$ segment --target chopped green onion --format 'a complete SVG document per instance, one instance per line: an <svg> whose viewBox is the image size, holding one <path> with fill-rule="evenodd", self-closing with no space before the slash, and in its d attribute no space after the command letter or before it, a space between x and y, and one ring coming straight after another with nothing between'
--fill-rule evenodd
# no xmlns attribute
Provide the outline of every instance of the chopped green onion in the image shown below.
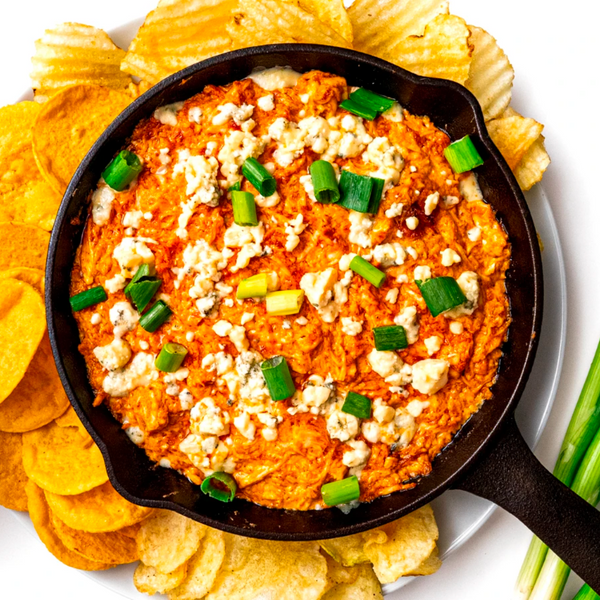
<svg viewBox="0 0 600 600"><path fill-rule="evenodd" d="M437 277L423 281L417 280L415 282L420 291L422 296L432 315L435 317L442 313L466 302L466 297L455 279L451 277Z"/></svg>
<svg viewBox="0 0 600 600"><path fill-rule="evenodd" d="M136 307L138 312L142 313L148 305L161 285L162 281L154 278L152 279L145 279L129 285L129 293L131 300Z"/></svg>
<svg viewBox="0 0 600 600"><path fill-rule="evenodd" d="M79 293L69 299L73 311L76 312L91 306L107 300L107 296L106 292L102 286L98 286Z"/></svg>
<svg viewBox="0 0 600 600"><path fill-rule="evenodd" d="M402 326L395 325L391 326L383 326L373 328L373 331L376 351L385 351L398 350L406 348L408 344L405 328Z"/></svg>
<svg viewBox="0 0 600 600"><path fill-rule="evenodd" d="M370 399L363 395L350 391L347 395L341 410L346 413L361 419L366 419L370 418L372 404Z"/></svg>
<svg viewBox="0 0 600 600"><path fill-rule="evenodd" d="M385 183L383 179L371 177L372 181L372 188L369 205L368 212L374 214L378 212L381 199L383 194L383 190Z"/></svg>
<svg viewBox="0 0 600 600"><path fill-rule="evenodd" d="M339 106L347 111L356 115L364 118L368 120L374 120L378 116L378 112L368 106L363 105L356 102L351 98L341 101Z"/></svg>
<svg viewBox="0 0 600 600"><path fill-rule="evenodd" d="M339 204L345 208L363 213L369 212L374 179L370 177L356 174L347 170L342 170L339 185L341 200Z"/></svg>
<svg viewBox="0 0 600 600"><path fill-rule="evenodd" d="M258 222L255 199L253 194L249 192L239 191L234 191L231 193L234 218L235 223L241 226L257 226Z"/></svg>
<svg viewBox="0 0 600 600"><path fill-rule="evenodd" d="M237 488L236 482L232 475L222 471L219 471L212 474L203 480L200 488L202 492L214 499L224 502L229 502L234 499Z"/></svg>
<svg viewBox="0 0 600 600"><path fill-rule="evenodd" d="M277 186L275 178L269 173L265 167L254 158L252 157L246 159L242 166L242 173L259 192L263 197L267 197L273 195Z"/></svg>
<svg viewBox="0 0 600 600"><path fill-rule="evenodd" d="M285 290L268 293L266 297L266 308L268 314L276 316L296 314L301 310L304 297L304 290Z"/></svg>
<svg viewBox="0 0 600 600"><path fill-rule="evenodd" d="M389 98L382 96L364 88L359 88L359 89L351 93L349 97L352 101L364 107L367 107L375 111L378 115L388 110L393 106L395 101Z"/></svg>
<svg viewBox="0 0 600 600"><path fill-rule="evenodd" d="M444 153L445 157L455 173L462 173L470 170L483 164L484 162L474 145L470 137L468 135L459 140L454 142L444 149Z"/></svg>
<svg viewBox="0 0 600 600"><path fill-rule="evenodd" d="M131 151L122 150L111 162L104 171L102 175L107 185L116 191L122 191L138 176L141 171L143 166L139 157Z"/></svg>
<svg viewBox="0 0 600 600"><path fill-rule="evenodd" d="M266 297L268 290L268 277L267 273L260 273L243 280L242 280L238 286L236 296L239 299L255 298L260 297Z"/></svg>
<svg viewBox="0 0 600 600"><path fill-rule="evenodd" d="M140 281L146 280L150 280L155 279L154 274L154 267L147 263L143 263L143 264L139 266L135 274L127 286L125 287L124 292L127 298L131 300L130 294L134 284Z"/></svg>
<svg viewBox="0 0 600 600"><path fill-rule="evenodd" d="M155 332L172 314L172 311L164 301L158 300L140 320L139 322L141 327L145 330L151 333Z"/></svg>
<svg viewBox="0 0 600 600"><path fill-rule="evenodd" d="M360 489L358 479L355 475L344 479L325 484L321 488L321 492L324 503L328 506L333 506L341 504L345 504L355 500L358 500L360 496Z"/></svg>
<svg viewBox="0 0 600 600"><path fill-rule="evenodd" d="M177 371L181 365L188 351L184 346L173 342L166 342L163 346L155 362L156 368L160 371L169 373Z"/></svg>
<svg viewBox="0 0 600 600"><path fill-rule="evenodd" d="M600 598L587 584L584 584L577 594L573 600L599 600Z"/></svg>
<svg viewBox="0 0 600 600"><path fill-rule="evenodd" d="M273 401L279 401L284 400L292 396L296 390L286 359L282 356L276 356L261 363L261 368L270 396Z"/></svg>
<svg viewBox="0 0 600 600"><path fill-rule="evenodd" d="M330 162L323 160L317 160L312 163L309 169L311 176L314 190L314 194L317 200L322 203L336 203L340 198L340 193L334 168Z"/></svg>
<svg viewBox="0 0 600 600"><path fill-rule="evenodd" d="M242 180L238 181L228 188L229 193L230 192L237 191L241 191Z"/></svg>
<svg viewBox="0 0 600 600"><path fill-rule="evenodd" d="M378 288L382 285L386 277L386 274L372 265L370 263L360 256L355 256L350 263L349 268Z"/></svg>

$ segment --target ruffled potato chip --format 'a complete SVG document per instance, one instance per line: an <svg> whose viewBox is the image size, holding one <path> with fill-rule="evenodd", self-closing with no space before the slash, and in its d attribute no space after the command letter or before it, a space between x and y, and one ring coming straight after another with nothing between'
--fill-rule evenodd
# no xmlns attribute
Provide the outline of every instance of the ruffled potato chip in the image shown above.
<svg viewBox="0 0 600 600"><path fill-rule="evenodd" d="M108 481L102 485L84 493L76 495L64 496L45 491L46 498L53 513L69 527L94 533L109 532L129 528L142 521L150 515L153 509L132 504L119 495ZM135 535L138 531L122 531L127 535Z"/></svg>
<svg viewBox="0 0 600 600"><path fill-rule="evenodd" d="M22 511L27 511L27 497L25 489L28 480L22 465L22 438L21 434L6 433L0 431L0 505L13 510Z"/></svg>
<svg viewBox="0 0 600 600"><path fill-rule="evenodd" d="M0 272L11 268L20 267L39 269L45 269L46 255L50 237L49 233L37 227L16 223L0 222Z"/></svg>
<svg viewBox="0 0 600 600"><path fill-rule="evenodd" d="M145 565L154 567L164 573L170 573L186 562L196 553L208 528L204 525L171 511L161 510L154 513L143 522L136 537L140 558Z"/></svg>
<svg viewBox="0 0 600 600"><path fill-rule="evenodd" d="M41 296L33 287L26 283L15 279L5 279L0 289L0 372L3 376L0 380L0 403L4 402L11 394L23 378L40 344L46 328L44 306Z"/></svg>
<svg viewBox="0 0 600 600"><path fill-rule="evenodd" d="M353 568L357 573L356 579L352 582L341 582L337 584L322 597L322 600L383 600L383 595L381 585L374 573L371 565L363 564Z"/></svg>
<svg viewBox="0 0 600 600"><path fill-rule="evenodd" d="M89 84L77 84L63 89L43 104L33 127L33 150L36 162L45 179L56 192L62 195L79 164L93 144L108 126L131 101L131 97L123 93L107 88Z"/></svg>
<svg viewBox="0 0 600 600"><path fill-rule="evenodd" d="M31 479L27 484L26 489L28 501L28 510L36 532L50 553L67 566L78 569L90 571L103 570L110 568L115 565L111 565L90 560L70 550L65 546L57 535L52 523L48 506L46 503L43 491Z"/></svg>
<svg viewBox="0 0 600 600"><path fill-rule="evenodd" d="M436 547L430 556L413 571L407 574L407 576L425 576L430 575L438 571L442 564L442 562L439 556L439 551L436 545Z"/></svg>
<svg viewBox="0 0 600 600"><path fill-rule="evenodd" d="M42 428L23 434L23 465L29 478L46 491L63 495L74 495L83 493L105 483L108 479L101 452L95 444L81 435L76 427L61 427L53 422Z"/></svg>
<svg viewBox="0 0 600 600"><path fill-rule="evenodd" d="M158 593L164 594L180 585L186 577L188 567L186 562L171 573L163 573L152 567L147 566L140 562L134 573L133 579L135 587L139 592L151 595Z"/></svg>
<svg viewBox="0 0 600 600"><path fill-rule="evenodd" d="M522 190L526 191L530 189L537 183L541 181L543 176L551 161L544 144L544 136L540 135L524 154L514 171L517 180Z"/></svg>
<svg viewBox="0 0 600 600"><path fill-rule="evenodd" d="M347 567L351 567L360 563L369 562L364 552L364 541L362 533L339 538L335 538L319 541L321 548L336 561ZM387 536L382 533L384 540L387 540Z"/></svg>
<svg viewBox="0 0 600 600"><path fill-rule="evenodd" d="M327 563L327 578L330 586L332 587L341 583L352 583L357 579L359 571L357 567L348 567L343 565L338 561L331 557L328 553L323 550L320 551L325 558Z"/></svg>
<svg viewBox="0 0 600 600"><path fill-rule="evenodd" d="M299 6L305 11L312 14L323 23L335 31L351 45L353 41L353 30L351 22L342 0L299 0Z"/></svg>

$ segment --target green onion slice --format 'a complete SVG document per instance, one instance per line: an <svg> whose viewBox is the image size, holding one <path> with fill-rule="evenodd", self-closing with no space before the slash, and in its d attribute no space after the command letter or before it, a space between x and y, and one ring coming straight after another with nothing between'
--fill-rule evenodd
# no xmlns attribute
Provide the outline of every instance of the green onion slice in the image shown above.
<svg viewBox="0 0 600 600"><path fill-rule="evenodd" d="M368 211L370 213L375 214L378 212L380 203L382 198L385 182L383 179L371 177L372 181L372 187Z"/></svg>
<svg viewBox="0 0 600 600"><path fill-rule="evenodd" d="M106 292L102 286L98 286L79 293L70 298L71 309L76 312L99 303L107 300L107 296Z"/></svg>
<svg viewBox="0 0 600 600"><path fill-rule="evenodd" d="M255 298L260 297L266 297L268 290L268 277L267 273L260 273L243 280L242 280L238 286L236 296L239 299Z"/></svg>
<svg viewBox="0 0 600 600"><path fill-rule="evenodd" d="M138 312L142 313L146 308L163 282L158 279L152 278L154 279L146 279L129 285L129 295Z"/></svg>
<svg viewBox="0 0 600 600"><path fill-rule="evenodd" d="M237 191L241 191L241 187L242 183L241 181L242 180L238 181L234 184L228 188L229 193L230 192Z"/></svg>
<svg viewBox="0 0 600 600"><path fill-rule="evenodd" d="M444 149L444 154L453 171L458 174L471 170L476 167L481 166L484 162L474 145L469 135L461 139L452 143Z"/></svg>
<svg viewBox="0 0 600 600"><path fill-rule="evenodd" d="M261 363L261 369L272 400L277 401L285 400L293 395L296 390L287 362L283 356L275 356Z"/></svg>
<svg viewBox="0 0 600 600"><path fill-rule="evenodd" d="M370 107L359 103L355 101L351 98L341 101L339 106L344 109L351 113L366 119L369 120L374 120L378 116L378 112Z"/></svg>
<svg viewBox="0 0 600 600"><path fill-rule="evenodd" d="M309 169L314 189L314 194L317 200L322 203L336 203L340 198L340 193L334 168L330 162L323 160L317 160L312 163Z"/></svg>
<svg viewBox="0 0 600 600"><path fill-rule="evenodd" d="M155 366L159 371L171 373L177 371L181 365L188 351L184 346L173 342L166 342L163 346L155 362Z"/></svg>
<svg viewBox="0 0 600 600"><path fill-rule="evenodd" d="M296 314L300 311L303 303L304 295L304 290L286 290L268 293L266 297L266 309L268 314L278 316Z"/></svg>
<svg viewBox="0 0 600 600"><path fill-rule="evenodd" d="M383 326L373 328L373 331L376 350L381 351L399 350L407 347L408 343L405 328L402 326L394 325L392 326Z"/></svg>
<svg viewBox="0 0 600 600"><path fill-rule="evenodd" d="M339 186L341 198L340 205L348 209L364 213L369 212L371 200L374 178L356 174L347 170L342 170Z"/></svg>
<svg viewBox="0 0 600 600"><path fill-rule="evenodd" d="M242 191L232 191L231 195L232 201L234 220L235 223L241 226L257 226L259 222L257 216L255 199L253 193Z"/></svg>
<svg viewBox="0 0 600 600"><path fill-rule="evenodd" d="M102 176L109 187L116 191L123 191L139 174L142 170L143 166L139 157L131 151L122 150L111 162L104 171Z"/></svg>
<svg viewBox="0 0 600 600"><path fill-rule="evenodd" d="M139 322L141 327L145 330L151 333L155 332L173 313L167 304L163 300L159 300L154 304L144 316L142 316Z"/></svg>
<svg viewBox="0 0 600 600"><path fill-rule="evenodd" d="M143 264L139 266L135 274L127 286L125 287L124 292L127 298L131 300L131 290L134 284L140 281L149 280L155 279L154 274L154 268L147 263L143 263Z"/></svg>
<svg viewBox="0 0 600 600"><path fill-rule="evenodd" d="M200 488L202 492L214 499L224 502L229 502L233 500L235 496L237 488L236 482L232 475L221 471L212 474L203 480Z"/></svg>
<svg viewBox="0 0 600 600"><path fill-rule="evenodd" d="M376 112L378 115L388 110L393 106L395 101L387 97L382 96L364 88L359 88L359 89L351 93L349 97L351 101L364 107L366 107Z"/></svg>
<svg viewBox="0 0 600 600"><path fill-rule="evenodd" d="M417 280L415 282L431 313L435 317L442 313L466 302L466 297L456 281L451 277L437 277L423 281Z"/></svg>
<svg viewBox="0 0 600 600"><path fill-rule="evenodd" d="M350 502L359 499L360 495L360 489L358 479L355 475L344 479L326 484L321 487L321 492L324 503L328 506L333 506Z"/></svg>
<svg viewBox="0 0 600 600"><path fill-rule="evenodd" d="M385 273L372 265L370 263L360 256L355 256L349 264L350 269L377 287L380 288L386 277Z"/></svg>
<svg viewBox="0 0 600 600"><path fill-rule="evenodd" d="M361 419L366 419L370 418L372 404L370 398L352 391L349 391L347 395L341 410L346 413Z"/></svg>
<svg viewBox="0 0 600 600"><path fill-rule="evenodd" d="M246 159L242 166L242 173L259 192L262 196L267 197L272 195L276 190L277 185L274 177L269 173L265 167L254 158L252 157Z"/></svg>

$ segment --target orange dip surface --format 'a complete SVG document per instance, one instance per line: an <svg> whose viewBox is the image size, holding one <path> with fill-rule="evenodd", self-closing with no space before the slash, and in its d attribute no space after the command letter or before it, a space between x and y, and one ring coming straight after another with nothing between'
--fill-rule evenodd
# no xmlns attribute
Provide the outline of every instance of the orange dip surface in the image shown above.
<svg viewBox="0 0 600 600"><path fill-rule="evenodd" d="M342 77L315 71L291 79L295 85L268 90L249 78L222 87L210 86L184 103L163 108L138 125L127 147L143 160L144 170L125 192L114 193L100 180L72 274L71 295L101 284L107 291L109 300L75 313L97 405L105 402L132 439L163 467L176 469L197 484L216 470L231 472L238 485L237 496L268 507L305 510L324 507L321 485L357 474L363 502L415 485L415 479L431 472L433 460L491 392L510 318L504 280L510 261L510 244L491 207L483 200L474 174L455 175L442 153L451 140L425 117L412 115L397 105L373 121L362 120L338 106L351 90ZM357 213L338 205L315 202L311 197L309 165L322 157L341 168L387 180L377 215ZM256 198L259 227L235 226L228 188L242 179L240 166L248 156L254 156L276 177L278 196ZM174 313L155 333L145 332L123 289L143 262L153 266L162 284L151 304L161 297ZM268 273L271 289L306 291L300 313L273 317L262 299L236 300L239 281L258 273ZM433 318L414 280L430 277L455 277L467 297L467 304ZM272 402L259 367L263 360L279 355L287 359L297 392L291 399ZM410 344L401 351L377 352L374 348L373 327L403 324ZM180 370L171 374L158 371L153 363L165 342L178 342L189 350ZM379 289L347 267L356 253L387 274ZM340 410L349 390L372 399L371 419L359 419ZM259 195L249 181L243 178L242 189Z"/></svg>

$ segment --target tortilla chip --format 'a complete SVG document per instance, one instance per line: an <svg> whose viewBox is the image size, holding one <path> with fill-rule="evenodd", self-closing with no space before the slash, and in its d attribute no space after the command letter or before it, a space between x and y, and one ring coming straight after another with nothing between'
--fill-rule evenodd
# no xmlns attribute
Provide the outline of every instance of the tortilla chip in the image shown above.
<svg viewBox="0 0 600 600"><path fill-rule="evenodd" d="M23 511L27 511L27 499L25 488L28 479L22 465L22 436L19 434L5 433L0 431L0 505L13 510Z"/></svg>
<svg viewBox="0 0 600 600"><path fill-rule="evenodd" d="M126 535L135 537L137 530L136 524L142 521L150 515L153 509L134 505L126 500L116 492L109 481L102 485L84 493L76 495L62 496L49 492L45 492L48 503L53 513L68 526L72 528L93 533L111 532L119 530Z"/></svg>
<svg viewBox="0 0 600 600"><path fill-rule="evenodd" d="M97 446L84 438L76 427L61 427L53 422L42 428L23 434L23 464L28 477L46 491L63 495L74 495L83 493L105 483L108 479L102 456Z"/></svg>
<svg viewBox="0 0 600 600"><path fill-rule="evenodd" d="M380 583L374 573L371 565L363 564L353 568L357 571L357 577L353 582L345 583L338 583L323 596L321 600L383 600L383 595Z"/></svg>
<svg viewBox="0 0 600 600"><path fill-rule="evenodd" d="M16 267L23 267L43 270L45 267L46 255L50 237L49 233L37 227L16 223L0 222L0 272Z"/></svg>
<svg viewBox="0 0 600 600"><path fill-rule="evenodd" d="M41 296L33 287L26 283L15 279L5 279L0 288L0 372L2 376L0 380L0 403L6 400L15 389L25 374L40 344L46 328L44 306Z"/></svg>
<svg viewBox="0 0 600 600"><path fill-rule="evenodd" d="M133 578L134 584L138 591L145 594L152 595L157 593L164 594L175 588L182 583L186 576L188 567L186 562L171 573L163 573L152 567L147 566L140 562L135 571Z"/></svg>
<svg viewBox="0 0 600 600"><path fill-rule="evenodd" d="M45 179L56 192L62 195L81 161L98 138L110 124L131 102L131 97L121 92L89 84L78 84L65 88L50 98L42 107L33 126L33 150L36 162Z"/></svg>
<svg viewBox="0 0 600 600"><path fill-rule="evenodd" d="M526 191L532 188L534 185L542 180L543 175L550 164L551 160L546 150L544 142L545 137L541 134L534 143L528 149L514 171L517 180L522 190Z"/></svg>
<svg viewBox="0 0 600 600"><path fill-rule="evenodd" d="M27 484L26 489L28 501L28 510L35 529L39 537L49 551L59 560L68 566L78 569L92 571L109 569L113 565L92 561L81 556L65 547L56 533L53 527L50 516L50 512L46 503L43 491L31 480Z"/></svg>
<svg viewBox="0 0 600 600"><path fill-rule="evenodd" d="M44 271L40 269L27 268L21 267L15 267L4 271L0 271L0 281L7 279L16 279L27 283L36 289L41 296L44 297L45 289L45 282Z"/></svg>

